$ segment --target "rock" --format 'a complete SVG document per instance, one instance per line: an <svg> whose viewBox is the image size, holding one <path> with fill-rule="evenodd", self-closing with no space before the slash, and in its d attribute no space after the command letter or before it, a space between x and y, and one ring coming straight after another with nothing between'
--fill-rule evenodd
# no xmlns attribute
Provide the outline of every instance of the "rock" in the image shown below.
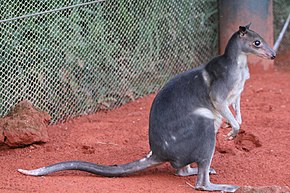
<svg viewBox="0 0 290 193"><path fill-rule="evenodd" d="M3 143L11 147L18 147L28 145L35 143L45 142L49 141L47 129L48 123L51 118L47 113L36 108L28 101L24 100L18 104L13 108L11 110L5 117L0 119L0 143Z"/></svg>
<svg viewBox="0 0 290 193"><path fill-rule="evenodd" d="M290 188L286 186L263 186L259 187L249 186L242 186L244 187L240 187L235 193L290 193Z"/></svg>

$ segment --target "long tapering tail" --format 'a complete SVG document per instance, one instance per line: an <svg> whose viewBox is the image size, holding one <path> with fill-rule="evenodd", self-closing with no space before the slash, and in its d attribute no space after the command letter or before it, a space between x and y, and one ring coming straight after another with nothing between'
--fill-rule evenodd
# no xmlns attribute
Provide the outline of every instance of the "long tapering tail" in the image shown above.
<svg viewBox="0 0 290 193"><path fill-rule="evenodd" d="M26 175L37 176L41 176L49 174L54 172L66 170L78 170L87 172L92 173L98 175L109 177L113 177L122 176L140 171L141 171L149 167L157 165L163 163L162 161L158 161L153 155L152 157L151 153L146 156L146 157L136 161L125 164L119 165L108 166L106 165L100 165L88 162L80 161L69 161L61 162L33 170L28 170L18 169L19 172Z"/></svg>

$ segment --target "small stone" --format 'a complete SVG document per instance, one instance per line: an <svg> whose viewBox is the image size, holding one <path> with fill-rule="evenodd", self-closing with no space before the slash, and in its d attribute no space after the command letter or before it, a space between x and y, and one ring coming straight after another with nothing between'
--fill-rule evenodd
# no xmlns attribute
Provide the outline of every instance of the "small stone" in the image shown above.
<svg viewBox="0 0 290 193"><path fill-rule="evenodd" d="M287 186L263 186L259 187L251 186L242 186L244 187L240 187L235 193L290 193L290 188Z"/></svg>

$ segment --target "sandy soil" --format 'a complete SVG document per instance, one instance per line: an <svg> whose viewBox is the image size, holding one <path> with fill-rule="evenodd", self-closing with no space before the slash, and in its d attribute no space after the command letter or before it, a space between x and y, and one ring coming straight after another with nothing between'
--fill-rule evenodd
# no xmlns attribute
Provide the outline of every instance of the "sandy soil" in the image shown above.
<svg viewBox="0 0 290 193"><path fill-rule="evenodd" d="M140 158L148 153L149 149L147 131L148 133L148 114L154 95L150 95L129 103L115 110L107 112L99 112L93 115L85 116L60 124L48 127L50 142L43 144L37 144L24 148L10 149L6 147L0 147L0 192L10 193L25 192L89 192L165 192L169 193L184 192L197 192L189 186L194 184L197 176L185 177L174 176L174 169L167 163L138 174L120 178L109 178L92 175L84 172L72 171L59 172L43 177L31 177L22 175L17 172L18 168L30 169L65 160L81 160L111 165L129 162ZM246 84L245 90L242 96L241 109L243 118L242 131L234 141L225 141L225 135L230 129L220 129L217 147L212 166L218 173L211 176L212 182L234 184L242 186L248 185L253 186L290 186L290 72L285 70L274 70L270 72L256 72L251 74L251 78ZM284 60L288 63L289 54Z"/></svg>

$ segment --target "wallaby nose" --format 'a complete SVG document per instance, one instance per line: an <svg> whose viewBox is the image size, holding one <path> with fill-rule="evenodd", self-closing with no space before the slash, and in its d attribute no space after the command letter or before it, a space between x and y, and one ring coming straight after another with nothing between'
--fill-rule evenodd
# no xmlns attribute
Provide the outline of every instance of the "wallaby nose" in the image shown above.
<svg viewBox="0 0 290 193"><path fill-rule="evenodd" d="M276 54L273 54L271 57L272 61L274 58L275 60Z"/></svg>

